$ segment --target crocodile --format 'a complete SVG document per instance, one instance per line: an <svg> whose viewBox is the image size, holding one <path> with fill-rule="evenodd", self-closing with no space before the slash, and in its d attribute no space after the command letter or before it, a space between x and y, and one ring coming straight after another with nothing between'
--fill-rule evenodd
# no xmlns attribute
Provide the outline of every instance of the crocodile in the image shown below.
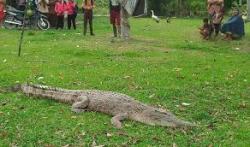
<svg viewBox="0 0 250 147"><path fill-rule="evenodd" d="M114 127L118 128L122 128L122 121L126 119L134 120L135 121L154 126L159 126L175 128L180 128L195 127L196 125L187 121L179 119L169 111L158 108L153 107L140 102L129 96L124 94L115 92L98 90L68 90L66 89L49 87L49 86L29 84L17 84L9 89L13 92L19 92L25 94L26 96L33 97L41 98L52 99L59 102L68 104L72 105L71 110L77 113L88 111L101 112L112 116L111 123Z"/></svg>

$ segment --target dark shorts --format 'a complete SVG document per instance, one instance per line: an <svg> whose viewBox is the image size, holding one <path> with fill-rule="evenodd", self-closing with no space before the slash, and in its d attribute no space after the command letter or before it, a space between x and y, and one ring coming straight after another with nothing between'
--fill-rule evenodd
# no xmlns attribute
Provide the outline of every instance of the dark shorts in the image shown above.
<svg viewBox="0 0 250 147"><path fill-rule="evenodd" d="M84 10L84 21L88 20L92 20L93 18L93 10Z"/></svg>
<svg viewBox="0 0 250 147"><path fill-rule="evenodd" d="M121 20L120 11L111 10L110 19L110 23L114 25L120 25Z"/></svg>

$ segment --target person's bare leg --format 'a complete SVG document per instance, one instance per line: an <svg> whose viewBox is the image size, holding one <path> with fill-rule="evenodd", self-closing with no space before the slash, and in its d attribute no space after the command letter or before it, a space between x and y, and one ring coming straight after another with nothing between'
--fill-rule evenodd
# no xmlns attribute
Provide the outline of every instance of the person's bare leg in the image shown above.
<svg viewBox="0 0 250 147"><path fill-rule="evenodd" d="M128 17L129 19L129 14L127 12L124 8L121 8L121 37L124 39L129 39L129 37L130 27Z"/></svg>

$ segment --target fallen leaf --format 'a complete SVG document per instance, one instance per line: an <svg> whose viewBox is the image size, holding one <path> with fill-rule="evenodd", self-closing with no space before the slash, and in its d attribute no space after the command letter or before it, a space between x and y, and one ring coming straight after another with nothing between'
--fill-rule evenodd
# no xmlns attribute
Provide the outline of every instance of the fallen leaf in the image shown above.
<svg viewBox="0 0 250 147"><path fill-rule="evenodd" d="M95 140L94 139L91 145L91 147L96 147L96 145L97 145Z"/></svg>
<svg viewBox="0 0 250 147"><path fill-rule="evenodd" d="M126 79L131 78L131 76L125 76L122 78Z"/></svg>
<svg viewBox="0 0 250 147"><path fill-rule="evenodd" d="M71 116L72 119L76 119L78 117L76 116Z"/></svg>
<svg viewBox="0 0 250 147"><path fill-rule="evenodd" d="M173 143L172 147L178 147L176 143Z"/></svg>
<svg viewBox="0 0 250 147"><path fill-rule="evenodd" d="M182 70L182 68L175 68L172 70L178 72Z"/></svg>
<svg viewBox="0 0 250 147"><path fill-rule="evenodd" d="M247 106L246 102L242 101L244 102L242 102L239 104L239 108L247 108Z"/></svg>
<svg viewBox="0 0 250 147"><path fill-rule="evenodd" d="M187 106L192 105L190 103L186 103L184 102L180 105Z"/></svg>
<svg viewBox="0 0 250 147"><path fill-rule="evenodd" d="M43 77L38 77L37 80L43 80L45 78Z"/></svg>
<svg viewBox="0 0 250 147"><path fill-rule="evenodd" d="M154 98L155 96L155 94L153 94L148 97L150 98Z"/></svg>
<svg viewBox="0 0 250 147"><path fill-rule="evenodd" d="M131 127L131 125L127 124L123 125L126 127Z"/></svg>
<svg viewBox="0 0 250 147"><path fill-rule="evenodd" d="M82 132L81 135L84 136L87 134L84 132Z"/></svg>
<svg viewBox="0 0 250 147"><path fill-rule="evenodd" d="M108 137L114 136L113 135L109 133L106 134L107 136Z"/></svg>

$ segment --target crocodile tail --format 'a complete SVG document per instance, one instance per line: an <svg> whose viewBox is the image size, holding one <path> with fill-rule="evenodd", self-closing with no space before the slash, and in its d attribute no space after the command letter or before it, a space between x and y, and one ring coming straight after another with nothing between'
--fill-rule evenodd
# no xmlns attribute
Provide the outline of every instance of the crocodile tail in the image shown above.
<svg viewBox="0 0 250 147"><path fill-rule="evenodd" d="M22 84L16 84L12 86L7 88L6 91L11 92L17 92L22 90Z"/></svg>
<svg viewBox="0 0 250 147"><path fill-rule="evenodd" d="M7 87L0 87L0 93L5 93L12 92L16 92L21 91L21 84L15 84L15 85Z"/></svg>
<svg viewBox="0 0 250 147"><path fill-rule="evenodd" d="M32 96L44 98L51 99L59 102L66 103L74 103L74 101L78 99L78 95L74 95L70 92L64 89L59 88L55 88L43 85L40 85L28 84L22 87L22 92L30 96Z"/></svg>

